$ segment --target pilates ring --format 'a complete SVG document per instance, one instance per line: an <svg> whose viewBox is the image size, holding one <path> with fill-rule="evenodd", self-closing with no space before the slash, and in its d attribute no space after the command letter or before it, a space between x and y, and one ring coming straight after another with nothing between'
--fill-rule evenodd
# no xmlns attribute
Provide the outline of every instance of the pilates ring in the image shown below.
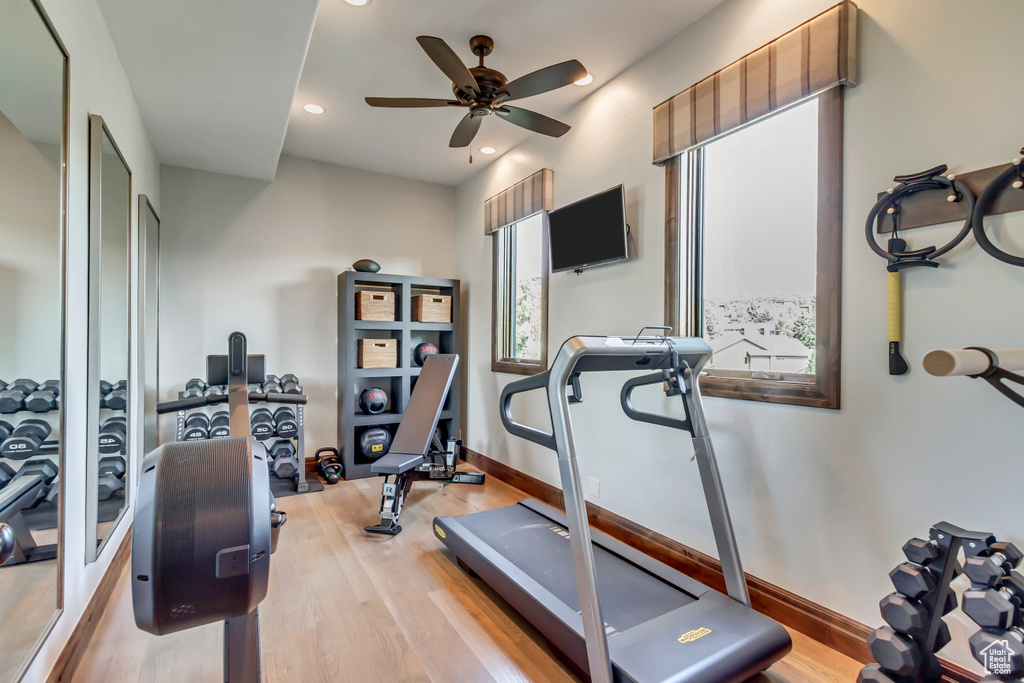
<svg viewBox="0 0 1024 683"><path fill-rule="evenodd" d="M970 189L952 175L942 175L947 169L947 165L942 165L917 174L894 177L898 184L875 203L868 215L865 227L865 235L872 250L889 262L887 269L891 272L914 266L938 267L934 260L948 252L962 242L971 231L978 202ZM946 244L940 248L928 247L912 251L897 250L887 251L879 245L874 235L875 221L884 210L893 217L893 238L898 240L899 220L902 209L899 202L904 198L917 192L942 189L951 190L946 200L952 202L966 201L967 217L961 230Z"/></svg>
<svg viewBox="0 0 1024 683"><path fill-rule="evenodd" d="M1014 189L1024 189L1024 147L1021 152L1022 157L1015 158L1010 166L996 177L985 189L974 206L972 219L974 235L978 243L985 252L999 260L1012 265L1024 267L1024 257L1011 255L995 246L988 237L984 228L984 218L986 210L1004 189L1011 180L1015 179L1012 184Z"/></svg>

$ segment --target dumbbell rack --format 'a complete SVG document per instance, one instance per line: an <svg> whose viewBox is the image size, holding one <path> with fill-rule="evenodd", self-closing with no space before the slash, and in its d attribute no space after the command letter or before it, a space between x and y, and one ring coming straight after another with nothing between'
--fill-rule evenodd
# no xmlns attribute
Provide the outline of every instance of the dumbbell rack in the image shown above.
<svg viewBox="0 0 1024 683"><path fill-rule="evenodd" d="M305 462L304 413L304 405L288 406L295 409L296 421L298 425L296 436L288 440L295 440L296 454L299 464L297 475L295 491L300 494L308 491L309 486L306 480ZM176 415L175 441L183 440L187 415L192 411L179 410ZM184 392L178 392L178 400L185 398ZM272 402L265 405L273 405Z"/></svg>
<svg viewBox="0 0 1024 683"><path fill-rule="evenodd" d="M370 471L372 463L362 458L356 446L358 435L366 428L378 426L386 428L394 434L406 408L413 385L421 370L412 360L416 339L435 336L441 353L461 353L460 306L460 280L388 274L347 271L338 276L338 442L346 480L377 476ZM357 368L357 339L374 337L397 339L398 351L398 368ZM395 295L395 321L368 321L356 319L355 303L356 291L367 290L391 290ZM412 296L431 293L451 296L451 321L447 323L425 323L412 321ZM438 424L446 436L460 438L460 379L456 374ZM390 409L380 414L366 415L358 407L359 388L369 382L379 383L389 395Z"/></svg>

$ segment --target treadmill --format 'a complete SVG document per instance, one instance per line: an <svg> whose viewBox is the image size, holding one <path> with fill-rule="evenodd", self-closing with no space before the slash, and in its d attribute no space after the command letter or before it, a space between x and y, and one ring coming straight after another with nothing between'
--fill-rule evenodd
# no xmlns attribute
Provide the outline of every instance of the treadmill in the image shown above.
<svg viewBox="0 0 1024 683"><path fill-rule="evenodd" d="M699 373L711 356L711 349L703 339L639 335L635 337L573 337L564 342L548 371L507 385L500 398L501 420L509 432L550 449L557 453L566 514L531 499L512 506L455 517L435 517L434 534L454 553L460 566L483 579L595 683L625 682L730 683L747 680L788 654L792 642L784 627L752 609L698 387ZM568 406L582 401L580 377L585 372L653 370L626 380L620 395L622 409L630 419L690 432L728 593L728 597L589 527ZM553 430L550 434L514 421L509 408L514 395L537 389L546 390ZM635 388L659 384L667 396L681 396L684 417L637 411L630 399Z"/></svg>

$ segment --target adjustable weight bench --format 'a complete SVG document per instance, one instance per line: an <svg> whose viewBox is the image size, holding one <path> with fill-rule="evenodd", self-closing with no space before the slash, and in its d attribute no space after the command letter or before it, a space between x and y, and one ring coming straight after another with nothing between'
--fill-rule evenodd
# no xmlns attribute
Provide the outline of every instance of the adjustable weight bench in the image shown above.
<svg viewBox="0 0 1024 683"><path fill-rule="evenodd" d="M449 481L455 483L483 484L484 473L457 472L462 441L450 434L446 444L440 441L436 428L459 362L458 354L432 354L427 357L388 453L371 465L371 472L384 476L378 525L364 527L366 532L395 535L403 529L398 522L405 498L413 482L419 480Z"/></svg>

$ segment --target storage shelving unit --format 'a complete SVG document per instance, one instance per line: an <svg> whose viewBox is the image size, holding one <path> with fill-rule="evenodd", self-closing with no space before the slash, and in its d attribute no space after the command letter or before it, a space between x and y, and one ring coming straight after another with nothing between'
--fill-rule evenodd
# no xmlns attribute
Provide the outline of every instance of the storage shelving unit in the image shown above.
<svg viewBox="0 0 1024 683"><path fill-rule="evenodd" d="M363 458L356 447L357 439L363 430L378 426L386 428L394 434L401 420L420 369L412 360L413 349L420 342L434 342L442 353L460 353L461 347L459 318L460 306L460 284L458 280L347 271L338 277L338 441L344 468L344 478L349 480L374 476L370 469L372 462ZM398 368L364 369L357 367L357 340L363 338L392 338L398 341ZM395 321L364 321L355 319L355 293L362 290L392 291L395 295ZM451 323L420 323L411 321L412 297L418 294L437 294L450 296L452 302ZM443 441L450 435L458 437L460 433L460 366L453 383L439 421ZM364 415L358 406L359 392L376 385L388 393L389 401L385 412L375 415Z"/></svg>

